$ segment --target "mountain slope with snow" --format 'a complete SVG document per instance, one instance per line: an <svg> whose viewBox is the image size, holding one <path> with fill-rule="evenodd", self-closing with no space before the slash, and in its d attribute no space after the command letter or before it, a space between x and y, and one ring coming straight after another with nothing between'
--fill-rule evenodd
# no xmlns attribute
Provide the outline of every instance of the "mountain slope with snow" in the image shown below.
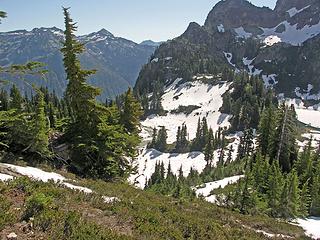
<svg viewBox="0 0 320 240"><path fill-rule="evenodd" d="M207 17L205 24L201 26L195 23L191 23L185 32L180 36L161 45L154 55L154 59L162 59L169 56L173 58L168 62L151 62L140 72L135 89L140 94L146 91L152 92L153 88L152 82L155 75L165 84L178 78L190 81L195 74L214 74L222 71L227 67L238 73L244 71L262 78L266 86L274 88L277 93L289 98L301 98L308 106L318 104L320 99L304 98L296 94L296 89L307 89L309 85L314 86L308 94L315 97L320 94L320 2L315 0L299 1L279 0L275 10L257 7L245 0L225 0L216 4Z"/></svg>
<svg viewBox="0 0 320 240"><path fill-rule="evenodd" d="M77 37L86 46L86 52L79 56L84 69L94 69L98 70L96 74L90 77L89 82L102 89L101 100L105 101L106 97L110 98L124 92L130 87L134 86L136 79L141 68L148 60L154 51L156 47L146 44L137 44L129 40L115 36L103 28L102 30L86 35ZM29 77L29 82L41 85L48 86L49 90L55 90L56 94L62 96L67 83L62 62L62 56L60 52L64 35L63 31L54 27L52 28L36 28L31 31L20 31L4 32L0 33L0 65L5 66L11 64L23 64L29 61L37 61L45 63L49 71L46 82L39 77ZM30 93L30 87L25 84L21 81L14 81L22 89Z"/></svg>
<svg viewBox="0 0 320 240"><path fill-rule="evenodd" d="M222 96L228 89L230 84L222 82L214 85L209 84L205 84L200 81L188 82L180 84L181 79L177 79L174 83L167 87L163 96L162 97L162 105L164 110L169 112L164 116L158 116L152 115L142 122L142 125L147 128L151 128L165 126L168 131L168 143L173 143L176 139L176 134L179 126L186 124L188 128L189 139L193 139L195 136L197 128L198 120L206 116L209 126L215 131L217 131L219 127L227 127L230 125L228 121L231 117L219 112L223 102L222 100ZM177 110L180 106L197 106L197 109L187 115L183 113L172 113L172 111Z"/></svg>

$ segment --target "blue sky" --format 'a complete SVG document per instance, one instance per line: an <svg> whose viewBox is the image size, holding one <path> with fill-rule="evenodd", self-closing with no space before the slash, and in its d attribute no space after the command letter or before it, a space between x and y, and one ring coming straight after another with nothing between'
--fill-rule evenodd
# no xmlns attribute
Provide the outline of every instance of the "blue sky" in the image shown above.
<svg viewBox="0 0 320 240"><path fill-rule="evenodd" d="M8 12L8 18L4 20L0 27L0 32L22 29L30 30L36 27L50 27L55 26L63 29L63 19L61 6L71 7L71 14L74 20L78 22L79 26L78 31L79 35L97 31L104 28L116 35L130 39L139 42L146 39L151 39L157 41L166 40L177 36L184 32L189 22L195 21L202 25L205 20L207 15L212 8L218 1L216 0L117 0L0 0L1 4L1 10ZM259 6L267 6L274 9L276 0L251 0L252 3Z"/></svg>

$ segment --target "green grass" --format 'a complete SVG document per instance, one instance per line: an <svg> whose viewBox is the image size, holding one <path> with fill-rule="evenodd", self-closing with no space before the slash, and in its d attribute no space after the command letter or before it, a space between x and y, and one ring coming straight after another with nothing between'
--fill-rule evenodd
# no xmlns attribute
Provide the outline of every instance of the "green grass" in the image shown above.
<svg viewBox="0 0 320 240"><path fill-rule="evenodd" d="M42 236L46 239L149 239L241 239L269 239L262 234L256 232L252 229L263 230L270 233L290 235L296 239L307 239L301 228L263 216L250 217L239 214L198 199L192 202L184 201L136 189L124 183L112 183L83 179L78 184L92 189L97 193L88 195L60 187L53 183L47 183L33 182L26 178L19 178L7 184L0 183L0 238L6 232L15 232L20 236L24 234L16 228L23 220L32 221L33 225L33 231L36 236ZM101 196L118 197L122 201L110 204L104 203Z"/></svg>

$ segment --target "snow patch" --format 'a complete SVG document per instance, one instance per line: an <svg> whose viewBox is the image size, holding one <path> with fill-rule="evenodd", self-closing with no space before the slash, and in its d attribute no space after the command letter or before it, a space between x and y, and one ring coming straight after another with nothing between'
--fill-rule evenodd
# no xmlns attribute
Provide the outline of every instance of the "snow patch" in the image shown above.
<svg viewBox="0 0 320 240"><path fill-rule="evenodd" d="M245 176L243 175L238 175L236 176L228 177L221 180L216 181L207 183L206 182L205 187L201 188L198 187L196 191L196 195L205 197L206 201L214 203L216 202L216 196L210 194L212 190L226 187L227 185L236 183L237 182L242 178Z"/></svg>
<svg viewBox="0 0 320 240"><path fill-rule="evenodd" d="M308 85L306 90L302 90L302 92L301 93L301 89L300 87L296 87L295 89L295 93L297 97L301 98L303 100L316 100L316 101L320 100L320 92L317 94L311 94L312 88L313 90L313 85L309 84Z"/></svg>
<svg viewBox="0 0 320 240"><path fill-rule="evenodd" d="M255 59L256 58L249 60L251 59L249 59L246 57L245 56L242 60L244 65L248 67L249 73L248 71L249 75L256 76L261 74L263 70L262 70L255 68L254 64L253 66L252 64Z"/></svg>
<svg viewBox="0 0 320 240"><path fill-rule="evenodd" d="M282 102L284 102L289 106L294 105L297 115L297 117L299 121L311 126L314 127L320 128L320 120L319 122L320 116L320 107L319 109L320 104L317 104L313 106L307 107L305 107L303 100L298 98L292 99L286 98L288 99L278 99Z"/></svg>
<svg viewBox="0 0 320 240"><path fill-rule="evenodd" d="M272 87L279 82L277 81L276 80L277 74L265 75L263 73L262 78L264 82L264 85L267 87Z"/></svg>
<svg viewBox="0 0 320 240"><path fill-rule="evenodd" d="M144 149L138 157L137 162L137 174L130 176L129 181L134 184L138 187L143 189L148 181L155 170L155 165L158 163L163 163L165 167L166 171L170 162L172 174L178 175L180 167L182 166L183 174L186 178L189 174L191 168L201 173L205 167L207 163L204 159L204 154L200 152L193 152L182 154L177 154L163 153L153 149Z"/></svg>
<svg viewBox="0 0 320 240"><path fill-rule="evenodd" d="M207 117L208 125L213 129L214 133L220 127L230 127L229 119L232 117L229 115L220 113L219 110L223 103L222 95L229 89L230 83L223 83L215 85L209 85L198 81L179 84L182 79L177 79L174 83L167 87L163 96L162 97L162 107L168 112L166 116L162 116L152 115L142 122L142 126L147 129L159 128L160 126L164 126L167 130L168 136L167 143L173 143L176 139L176 134L179 126L185 123L188 129L189 140L195 139L198 121L199 118ZM180 106L188 106L191 105L200 107L188 115L183 114L185 113L175 114L169 113L173 110L175 110ZM143 130L144 137L146 137L147 132Z"/></svg>
<svg viewBox="0 0 320 240"><path fill-rule="evenodd" d="M307 235L314 239L319 239L320 237L320 218L318 217L309 217L311 218L301 219L297 219L297 223L305 230Z"/></svg>
<svg viewBox="0 0 320 240"><path fill-rule="evenodd" d="M223 33L225 32L225 29L223 24L220 24L217 26L218 32Z"/></svg>
<svg viewBox="0 0 320 240"><path fill-rule="evenodd" d="M82 192L89 194L93 193L94 192L90 189L85 187L78 186L68 183L65 182L62 184L68 188Z"/></svg>
<svg viewBox="0 0 320 240"><path fill-rule="evenodd" d="M315 127L320 128L320 111L315 110L311 109L296 109L297 117L298 115L298 120L304 123L313 127Z"/></svg>
<svg viewBox="0 0 320 240"><path fill-rule="evenodd" d="M233 57L232 53L223 52L228 62L231 66L236 67L235 64L234 64L231 62Z"/></svg>
<svg viewBox="0 0 320 240"><path fill-rule="evenodd" d="M0 173L0 181L6 181L14 179L12 178L14 177L6 174L4 174Z"/></svg>
<svg viewBox="0 0 320 240"><path fill-rule="evenodd" d="M104 201L104 203L109 203L107 204L118 202L120 202L120 199L116 197L108 197L104 196L102 197Z"/></svg>
<svg viewBox="0 0 320 240"><path fill-rule="evenodd" d="M157 63L159 60L159 58L155 58L151 60L151 63Z"/></svg>
<svg viewBox="0 0 320 240"><path fill-rule="evenodd" d="M282 42L281 38L280 38L277 36L272 35L267 37L266 37L263 42L265 45L270 46L271 46L280 42Z"/></svg>
<svg viewBox="0 0 320 240"><path fill-rule="evenodd" d="M252 33L246 32L243 27L238 27L240 28L236 28L234 29L236 33L238 38L242 38L247 39L251 37L252 37Z"/></svg>
<svg viewBox="0 0 320 240"><path fill-rule="evenodd" d="M12 169L13 171L38 181L48 182L50 180L54 181L55 183L62 182L66 180L66 178L59 174L51 172L46 172L40 169L31 167L25 167L9 164L0 164L0 165L4 165L2 166Z"/></svg>
<svg viewBox="0 0 320 240"><path fill-rule="evenodd" d="M288 15L289 13L290 18L291 18L301 12L305 10L311 6L312 5L309 5L299 10L295 7L292 8L287 11Z"/></svg>
<svg viewBox="0 0 320 240"><path fill-rule="evenodd" d="M86 193L86 194L90 194L94 193L94 191L88 188L74 185L67 182L65 181L69 181L71 180L67 179L61 175L56 173L51 172L47 172L37 168L31 167L25 167L9 164L0 163L0 167L2 166L6 168L8 168L15 172L28 177L34 180L39 181L47 182L50 180L62 185L70 189L75 190ZM110 203L118 201L120 201L118 198L114 197L108 197L104 196L102 197L105 203ZM9 175L0 173L0 181L14 180L14 177Z"/></svg>
<svg viewBox="0 0 320 240"><path fill-rule="evenodd" d="M264 33L258 36L260 39L264 39L267 37L272 36L276 36L282 40L282 42L288 43L295 46L300 45L307 40L319 34L320 32L320 20L318 24L312 25L306 25L302 28L298 30L298 24L292 25L287 21L283 21L275 27L273 28L264 28L260 27L260 28ZM282 32L277 32L277 29L282 26L286 29Z"/></svg>

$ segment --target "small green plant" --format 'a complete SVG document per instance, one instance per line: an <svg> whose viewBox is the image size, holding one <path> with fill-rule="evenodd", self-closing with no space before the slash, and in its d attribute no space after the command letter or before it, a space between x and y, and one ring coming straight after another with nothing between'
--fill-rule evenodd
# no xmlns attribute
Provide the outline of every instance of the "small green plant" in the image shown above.
<svg viewBox="0 0 320 240"><path fill-rule="evenodd" d="M9 210L11 205L9 201L0 193L0 232L4 227L4 226L12 222L13 218L12 214L10 214Z"/></svg>
<svg viewBox="0 0 320 240"><path fill-rule="evenodd" d="M48 196L47 196L43 193L35 193L32 195L27 199L25 212L24 212L23 216L23 220L28 220L32 217L39 215L42 211L51 207L53 203L53 201L52 197Z"/></svg>

